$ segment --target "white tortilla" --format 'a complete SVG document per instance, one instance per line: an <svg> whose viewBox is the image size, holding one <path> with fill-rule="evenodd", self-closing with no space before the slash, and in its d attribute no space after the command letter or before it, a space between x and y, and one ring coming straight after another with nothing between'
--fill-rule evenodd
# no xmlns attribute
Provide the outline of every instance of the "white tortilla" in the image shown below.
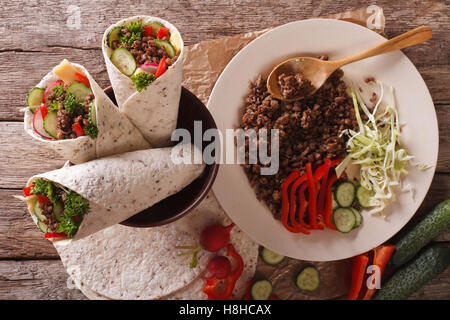
<svg viewBox="0 0 450 320"><path fill-rule="evenodd" d="M174 223L162 227L143 229L129 228L117 225L83 239L63 246L61 242L55 243L55 247L61 256L62 261L75 285L90 299L97 300L122 299L185 299L198 300L207 299L207 295L202 290L205 282L203 278L209 259L216 255L202 250L198 265L195 269L189 269L190 256L178 256L179 251L173 246L198 243L201 230L206 226L212 223L220 223L227 226L230 222L211 191L203 202L190 214ZM240 278L237 282L233 294L236 298L241 298L245 293L247 282L253 277L256 267L258 252L258 246L236 226L231 230L230 241L244 260L244 271ZM125 250L115 250L112 245L113 241L124 244ZM96 250L89 258L74 253L74 251L85 252L90 252ZM103 234L108 230L108 234L116 234L115 240ZM216 254L225 254L227 250L223 249ZM130 241L139 241L130 247ZM154 277L148 277L152 272L156 272ZM132 264L134 268L127 268L128 263ZM118 261L111 266L110 260ZM125 229L125 233L120 232Z"/></svg>
<svg viewBox="0 0 450 320"><path fill-rule="evenodd" d="M53 140L44 139L35 132L32 124L33 114L27 107L25 110L24 127L25 131L34 138L52 149L71 162L77 164L98 158L120 153L138 150L147 149L151 146L144 138L140 132L134 126L119 110L99 86L86 69L82 66L75 63L71 63L78 68L88 77L96 102L96 115L98 131L98 135L96 139L92 139L87 136L82 136L75 139ZM54 81L59 80L58 76L52 72L49 72L36 87L45 88Z"/></svg>
<svg viewBox="0 0 450 320"><path fill-rule="evenodd" d="M181 89L184 44L179 31L169 22L156 17L146 16L135 16L120 21L106 29L102 41L102 50L110 81L114 90L117 102L122 113L126 115L153 147L164 147L171 144L171 134L176 128ZM168 68L164 74L157 79L145 89L139 92L134 87L130 78L119 71L109 59L113 51L107 44L107 37L110 30L115 27L125 25L140 19L143 23L158 22L164 25L177 40L177 46L180 50L178 59L173 65Z"/></svg>
<svg viewBox="0 0 450 320"><path fill-rule="evenodd" d="M162 148L136 151L107 157L72 166L66 166L60 169L44 173L30 178L27 185L39 178L43 178L61 185L76 192L89 201L90 211L85 216L73 239L80 239L98 231L121 222L141 211L178 192L187 186L203 172L205 164L173 164L171 156L172 148ZM35 215L30 211L33 218L37 223ZM194 152L199 152L196 148Z"/></svg>

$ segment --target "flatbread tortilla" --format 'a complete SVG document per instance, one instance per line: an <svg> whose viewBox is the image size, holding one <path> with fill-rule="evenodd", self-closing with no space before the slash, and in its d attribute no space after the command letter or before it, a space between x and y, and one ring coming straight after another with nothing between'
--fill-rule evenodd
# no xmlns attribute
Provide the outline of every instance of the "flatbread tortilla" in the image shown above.
<svg viewBox="0 0 450 320"><path fill-rule="evenodd" d="M96 139L92 139L88 136L82 136L75 139L53 140L48 140L43 138L34 131L32 122L33 118L33 114L28 108L24 109L25 113L24 120L24 128L27 133L39 142L52 149L66 159L76 164L82 163L90 160L115 154L131 151L146 149L150 148L150 144L145 139L142 135L127 118L119 110L99 86L87 70L82 66L75 63L71 63L76 67L82 71L88 78L95 98L96 116L97 121L98 135ZM60 79L52 70L39 83L36 87L45 88L53 82Z"/></svg>
<svg viewBox="0 0 450 320"><path fill-rule="evenodd" d="M169 22L159 18L150 16L134 16L120 21L106 29L102 41L102 50L110 81L115 93L117 102L122 113L126 115L153 147L164 147L171 144L171 134L176 128L179 103L181 95L181 86L182 76L184 43L178 30ZM143 23L158 22L168 28L171 34L171 40L176 44L176 48L179 52L179 56L176 62L166 70L166 72L152 83L145 89L140 92L137 91L129 77L125 75L112 63L110 58L113 51L107 44L107 38L111 29L118 26L123 26L139 20Z"/></svg>
<svg viewBox="0 0 450 320"><path fill-rule="evenodd" d="M203 228L212 223L221 223L225 225L230 222L211 191L203 202L192 212L183 218L173 223L160 227L144 229L125 227L121 225L116 225L83 239L65 244L59 241L54 244L71 278L78 288L90 299L208 299L202 291L207 263L214 254L206 251L201 251L198 257L198 266L192 269L188 266L192 256L179 256L180 250L173 248L178 245L188 245L198 243L200 234ZM231 231L230 241L243 258L245 265L244 272L236 284L234 295L239 298L243 296L245 292L247 281L251 279L255 271L258 253L258 246L236 226ZM222 249L221 254L226 253Z"/></svg>
<svg viewBox="0 0 450 320"><path fill-rule="evenodd" d="M200 176L204 169L205 164L175 164L172 160L172 152L175 148L166 148L142 150L111 156L72 166L66 166L60 169L30 177L27 186L40 177L56 183L79 194L85 199L89 201L90 211L85 216L78 230L73 239L80 239L98 231L121 222L141 211L178 192ZM30 213L36 223L36 217L29 208ZM194 152L200 152L193 147Z"/></svg>

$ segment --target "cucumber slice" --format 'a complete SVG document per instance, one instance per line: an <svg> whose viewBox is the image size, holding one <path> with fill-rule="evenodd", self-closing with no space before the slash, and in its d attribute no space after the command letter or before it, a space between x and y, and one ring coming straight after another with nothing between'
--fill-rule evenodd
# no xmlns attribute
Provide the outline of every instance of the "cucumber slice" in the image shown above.
<svg viewBox="0 0 450 320"><path fill-rule="evenodd" d="M95 99L93 99L90 106L89 111L89 119L91 124L95 126L96 126L97 122L96 121L96 112Z"/></svg>
<svg viewBox="0 0 450 320"><path fill-rule="evenodd" d="M43 222L39 220L38 219L38 223L37 224L39 228L43 233L47 233L49 228L48 229L48 225Z"/></svg>
<svg viewBox="0 0 450 320"><path fill-rule="evenodd" d="M268 300L268 299L271 295L273 290L271 282L267 280L260 280L255 282L254 282L251 288L251 295L254 300Z"/></svg>
<svg viewBox="0 0 450 320"><path fill-rule="evenodd" d="M339 205L336 200L335 197L334 193L332 193L332 210L334 210L338 208L339 206Z"/></svg>
<svg viewBox="0 0 450 320"><path fill-rule="evenodd" d="M33 212L40 222L41 221L47 220L46 216L43 213L42 209L41 209L38 201L36 201L33 206Z"/></svg>
<svg viewBox="0 0 450 320"><path fill-rule="evenodd" d="M338 230L339 231L343 233L347 233L351 231L354 227L356 223L356 219L355 215L351 209L347 208L339 208L334 211L333 216L335 225Z"/></svg>
<svg viewBox="0 0 450 320"><path fill-rule="evenodd" d="M43 125L45 132L55 139L57 139L56 132L56 130L58 122L57 117L57 113L55 112L49 112L45 117L43 121Z"/></svg>
<svg viewBox="0 0 450 320"><path fill-rule="evenodd" d="M152 22L145 25L146 26L151 26L152 28L152 32L154 37L156 37L160 28L160 27L164 27L165 26L158 22Z"/></svg>
<svg viewBox="0 0 450 320"><path fill-rule="evenodd" d="M320 283L320 275L318 271L315 267L311 266L307 267L306 267L297 275L296 280L296 286L301 290L310 292L315 290L319 287Z"/></svg>
<svg viewBox="0 0 450 320"><path fill-rule="evenodd" d="M120 38L120 31L122 30L122 26L117 26L119 27L113 27L115 28L111 29L107 36L107 45L111 48L113 48L113 41L119 40Z"/></svg>
<svg viewBox="0 0 450 320"><path fill-rule="evenodd" d="M92 91L92 90L83 83L79 82L75 82L67 89L67 93L69 93L73 94L78 102L84 102L86 97L93 92Z"/></svg>
<svg viewBox="0 0 450 320"><path fill-rule="evenodd" d="M374 194L372 191L368 190L362 186L361 185L357 187L356 196L357 200L361 207L366 208L372 207L370 205L370 201Z"/></svg>
<svg viewBox="0 0 450 320"><path fill-rule="evenodd" d="M53 209L52 212L54 215L57 221L61 221L62 214L64 210L64 206L62 202L60 201L59 201L53 205Z"/></svg>
<svg viewBox="0 0 450 320"><path fill-rule="evenodd" d="M391 260L394 266L401 266L412 258L426 245L433 239L450 227L450 199L447 199L439 204L411 230L398 241L395 245L395 250Z"/></svg>
<svg viewBox="0 0 450 320"><path fill-rule="evenodd" d="M155 44L160 48L164 48L169 58L173 58L176 54L176 50L173 46L169 41L161 40L157 39L156 41L155 39Z"/></svg>
<svg viewBox="0 0 450 320"><path fill-rule="evenodd" d="M137 65L134 56L125 48L118 48L113 51L113 52L110 59L113 64L124 74L129 77L130 76L134 73L137 67Z"/></svg>
<svg viewBox="0 0 450 320"><path fill-rule="evenodd" d="M31 107L32 106L39 106L43 101L43 97L45 90L46 89L35 87L29 91L26 98L27 102L27 105Z"/></svg>
<svg viewBox="0 0 450 320"><path fill-rule="evenodd" d="M270 250L266 248L263 248L260 255L263 261L268 264L271 265L275 265L280 263L284 260L285 256Z"/></svg>
<svg viewBox="0 0 450 320"><path fill-rule="evenodd" d="M361 213L356 209L352 207L347 208L350 209L353 213L355 216L356 222L354 228L356 228L360 226L362 222L363 219Z"/></svg>
<svg viewBox="0 0 450 320"><path fill-rule="evenodd" d="M355 187L352 183L347 181L348 182L344 182L339 185L338 186L336 190L336 199L338 203L341 207L349 207L353 202L355 198Z"/></svg>

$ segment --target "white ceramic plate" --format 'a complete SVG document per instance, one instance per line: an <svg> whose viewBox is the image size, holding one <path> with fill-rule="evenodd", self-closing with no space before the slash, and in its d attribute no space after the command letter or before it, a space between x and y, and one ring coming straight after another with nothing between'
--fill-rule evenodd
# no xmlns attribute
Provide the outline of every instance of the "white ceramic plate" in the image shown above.
<svg viewBox="0 0 450 320"><path fill-rule="evenodd" d="M436 113L428 90L418 71L404 54L398 51L351 64L343 68L346 82L351 82L360 85L365 77L372 76L386 84L394 86L399 110L400 121L404 126L402 132L402 140L410 153L416 157L416 161L434 166L426 170L411 168L410 173L403 180L404 185L410 184L414 190L414 201L410 193L397 190L396 201L391 203L385 211L386 219L362 213L364 220L361 227L347 234L343 234L332 230L315 230L308 235L290 233L272 215L264 203L258 201L241 166L237 165L221 165L213 189L222 206L234 222L256 241L265 247L290 257L312 261L329 261L347 258L367 251L383 243L400 230L412 217L423 200L430 186L434 173L438 151L438 131ZM337 59L361 52L386 40L382 36L364 27L343 21L324 19L313 19L289 23L264 34L250 43L235 56L222 73L212 92L208 105L220 130L238 127L243 105L243 99L249 92L248 83L260 74L267 75L270 68L288 57L307 55L316 56L327 54L331 60Z"/></svg>

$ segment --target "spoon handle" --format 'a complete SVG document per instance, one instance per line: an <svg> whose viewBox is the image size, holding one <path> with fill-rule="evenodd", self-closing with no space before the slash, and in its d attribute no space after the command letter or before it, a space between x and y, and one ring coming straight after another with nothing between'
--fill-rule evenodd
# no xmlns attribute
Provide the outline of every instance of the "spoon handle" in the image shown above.
<svg viewBox="0 0 450 320"><path fill-rule="evenodd" d="M432 37L432 32L430 27L426 26L420 26L396 37L384 42L377 46L361 53L342 59L333 61L337 69L338 68L352 62L359 61L359 60L393 51L397 50L418 44L427 40Z"/></svg>

